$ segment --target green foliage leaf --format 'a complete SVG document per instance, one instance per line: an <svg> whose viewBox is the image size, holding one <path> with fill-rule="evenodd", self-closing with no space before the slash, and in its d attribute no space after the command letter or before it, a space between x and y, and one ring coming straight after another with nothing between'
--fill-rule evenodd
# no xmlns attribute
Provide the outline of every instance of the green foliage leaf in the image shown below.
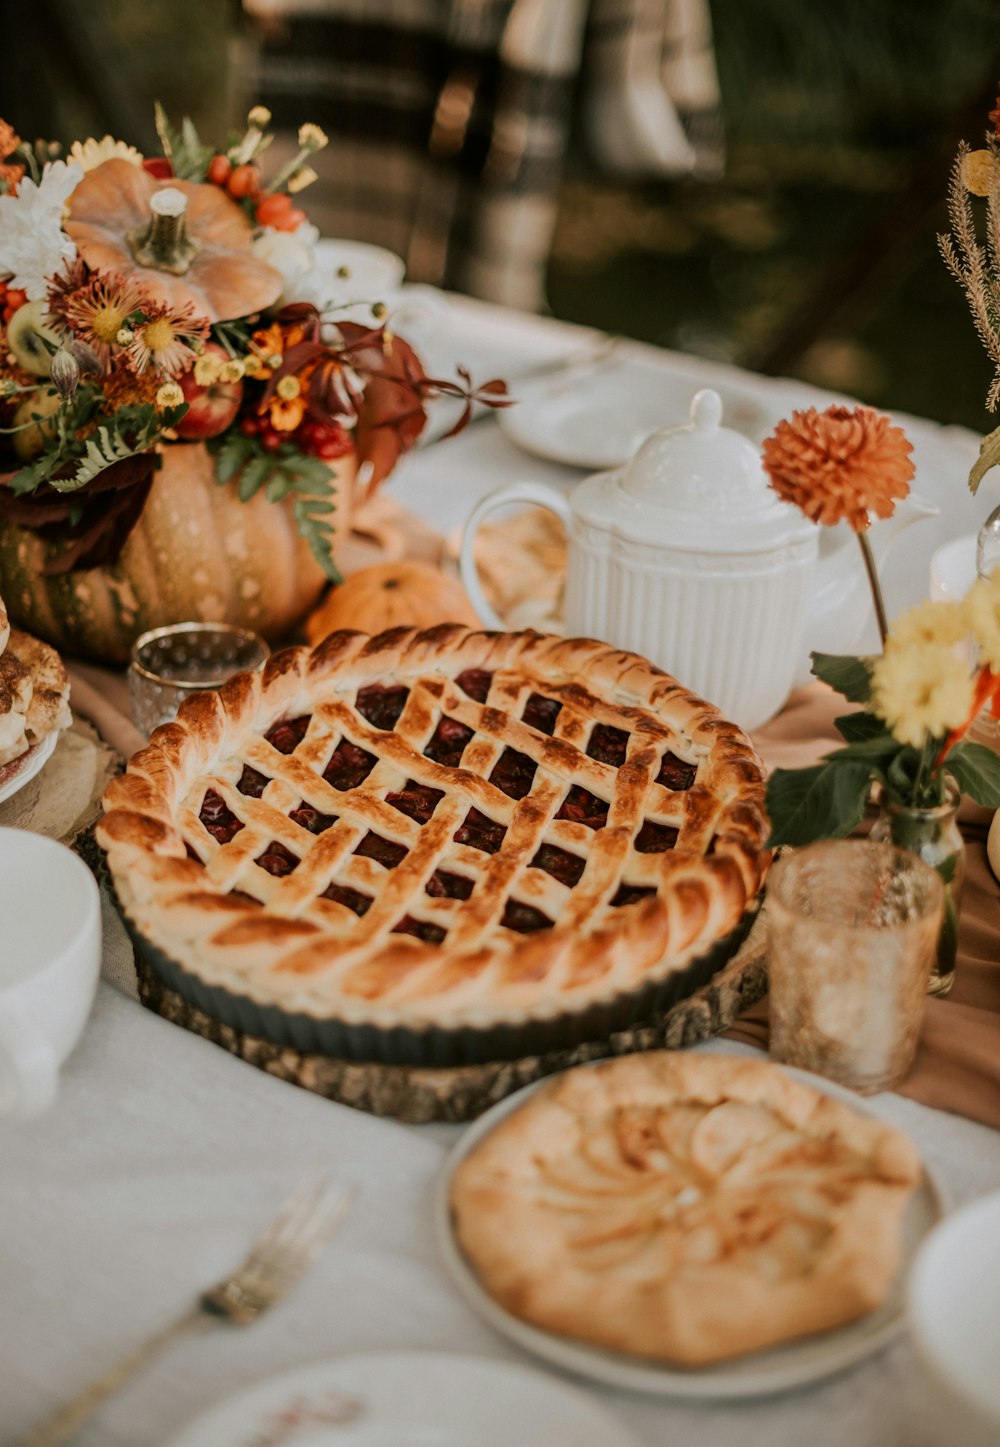
<svg viewBox="0 0 1000 1447"><path fill-rule="evenodd" d="M158 99L154 104L154 118L156 131L166 158L172 161L175 149L179 149L182 143L182 137L172 126L161 103Z"/></svg>
<svg viewBox="0 0 1000 1447"><path fill-rule="evenodd" d="M1000 463L1000 428L996 428L982 439L978 457L970 472L968 482L970 490L974 495L977 491L980 483L987 472Z"/></svg>
<svg viewBox="0 0 1000 1447"><path fill-rule="evenodd" d="M239 474L238 481L238 494L241 501L246 502L250 500L271 475L274 469L274 465L269 457L265 455L254 457L246 462Z"/></svg>
<svg viewBox="0 0 1000 1447"><path fill-rule="evenodd" d="M154 109L156 130L166 157L171 163L177 178L197 181L203 179L215 150L202 142L195 126L189 117L184 117L180 130L171 124L161 104L156 101Z"/></svg>
<svg viewBox="0 0 1000 1447"><path fill-rule="evenodd" d="M22 495L32 492L46 480L51 468L45 465L46 460L43 458L22 468L10 478L8 485L15 494Z"/></svg>
<svg viewBox="0 0 1000 1447"><path fill-rule="evenodd" d="M226 484L236 475L250 457L254 455L255 450L252 443L238 432L233 432L224 437L217 445L209 444L209 449L216 456L216 479L221 484Z"/></svg>
<svg viewBox="0 0 1000 1447"><path fill-rule="evenodd" d="M835 655L812 651L812 673L851 702L866 704L870 701L871 685L871 660L851 655Z"/></svg>
<svg viewBox="0 0 1000 1447"><path fill-rule="evenodd" d="M886 771L886 784L891 796L898 802L906 805L917 802L917 780L921 772L922 752L910 746L901 746ZM939 784L938 792L943 792L943 785Z"/></svg>
<svg viewBox="0 0 1000 1447"><path fill-rule="evenodd" d="M82 458L74 473L67 477L50 477L48 481L55 490L61 492L77 491L114 463L130 458L143 449L135 446L124 439L108 426L103 426L87 441Z"/></svg>
<svg viewBox="0 0 1000 1447"><path fill-rule="evenodd" d="M332 582L338 583L343 580L333 559L332 552L333 528L326 515L335 511L334 504L325 498L309 494L298 496L294 503L294 513L299 531L306 540L318 562Z"/></svg>
<svg viewBox="0 0 1000 1447"><path fill-rule="evenodd" d="M767 807L772 826L770 846L788 845L799 846L824 838L842 838L850 834L862 818L870 787L871 769L867 762L842 760L837 763L825 763L802 770L776 770L769 779L767 789Z"/></svg>
<svg viewBox="0 0 1000 1447"><path fill-rule="evenodd" d="M866 761L870 767L888 768L895 756L903 746L886 730L882 735L852 742L842 749L832 751L824 756L829 761L849 760Z"/></svg>
<svg viewBox="0 0 1000 1447"><path fill-rule="evenodd" d="M952 774L963 793L967 794L978 803L987 807L1000 808L1000 758L984 746L970 742L960 742L947 754L946 770Z"/></svg>
<svg viewBox="0 0 1000 1447"><path fill-rule="evenodd" d="M835 726L843 738L850 743L858 743L885 735L888 731L886 724L874 715L863 711L852 713L835 719Z"/></svg>
<svg viewBox="0 0 1000 1447"><path fill-rule="evenodd" d="M292 444L283 444L276 453L264 452L257 440L235 432L208 444L216 459L216 480L223 485L235 480L241 501L247 501L263 488L268 501L276 503L294 494L293 512L298 529L331 581L340 583L341 577L332 557L333 527L328 516L335 511L330 469L319 459L302 453Z"/></svg>

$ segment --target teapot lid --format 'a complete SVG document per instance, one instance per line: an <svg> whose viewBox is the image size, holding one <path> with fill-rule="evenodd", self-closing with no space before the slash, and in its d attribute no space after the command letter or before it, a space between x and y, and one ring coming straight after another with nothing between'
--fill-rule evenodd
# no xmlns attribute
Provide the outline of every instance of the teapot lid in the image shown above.
<svg viewBox="0 0 1000 1447"><path fill-rule="evenodd" d="M814 527L800 512L779 500L765 474L758 449L743 435L722 425L722 400L717 392L706 387L695 394L688 423L662 429L647 439L614 480L627 499L631 533L639 519L645 534L680 547L705 547L717 552L778 547L793 538L813 533Z"/></svg>

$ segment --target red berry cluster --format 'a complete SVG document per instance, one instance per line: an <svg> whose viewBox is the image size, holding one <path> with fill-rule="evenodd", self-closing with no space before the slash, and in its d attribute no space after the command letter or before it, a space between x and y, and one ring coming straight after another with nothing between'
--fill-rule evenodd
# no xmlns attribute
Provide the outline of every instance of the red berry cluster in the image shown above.
<svg viewBox="0 0 1000 1447"><path fill-rule="evenodd" d="M337 423L326 424L307 417L294 431L285 431L274 428L266 416L247 415L241 419L240 428L244 436L256 439L266 452L277 452L284 442L291 442L302 452L319 458L324 461L332 461L349 453L353 448L353 440L350 432Z"/></svg>
<svg viewBox="0 0 1000 1447"><path fill-rule="evenodd" d="M5 325L9 324L14 314L27 300L26 294L24 290L9 287L6 282L0 281L0 316Z"/></svg>

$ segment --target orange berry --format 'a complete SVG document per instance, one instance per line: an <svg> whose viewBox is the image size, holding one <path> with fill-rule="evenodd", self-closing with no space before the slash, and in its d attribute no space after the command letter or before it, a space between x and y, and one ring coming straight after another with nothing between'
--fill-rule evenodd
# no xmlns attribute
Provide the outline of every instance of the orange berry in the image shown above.
<svg viewBox="0 0 1000 1447"><path fill-rule="evenodd" d="M278 226L281 220L292 207L291 197L284 193L278 192L265 195L256 205L256 218L263 225Z"/></svg>
<svg viewBox="0 0 1000 1447"><path fill-rule="evenodd" d="M225 187L233 169L228 157L222 154L217 154L212 157L207 169L206 178L210 183Z"/></svg>
<svg viewBox="0 0 1000 1447"><path fill-rule="evenodd" d="M232 197L238 200L253 196L258 192L260 184L260 173L258 167L247 162L234 168L228 178L226 185L227 190Z"/></svg>
<svg viewBox="0 0 1000 1447"><path fill-rule="evenodd" d="M281 218L270 223L276 230L287 232L295 231L300 224L307 219L305 212L293 207L283 214Z"/></svg>

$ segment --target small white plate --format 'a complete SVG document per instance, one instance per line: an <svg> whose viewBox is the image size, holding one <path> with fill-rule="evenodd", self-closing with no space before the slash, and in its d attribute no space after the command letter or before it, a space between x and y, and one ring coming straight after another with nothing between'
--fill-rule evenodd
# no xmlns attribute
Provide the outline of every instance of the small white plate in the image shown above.
<svg viewBox="0 0 1000 1447"><path fill-rule="evenodd" d="M904 1285L911 1261L925 1237L946 1212L944 1193L926 1168L922 1182L909 1201L902 1224L903 1263L888 1298L878 1310L840 1328L708 1367L687 1370L608 1350L537 1328L507 1312L486 1292L455 1241L449 1204L450 1184L457 1167L473 1146L544 1082L535 1082L490 1109L469 1129L449 1156L437 1187L434 1208L436 1234L447 1271L469 1304L493 1327L526 1350L562 1368L612 1385L670 1397L701 1399L734 1399L769 1395L832 1375L889 1345L905 1326ZM793 1076L864 1114L878 1116L858 1096L830 1082L791 1067L783 1067Z"/></svg>
<svg viewBox="0 0 1000 1447"><path fill-rule="evenodd" d="M512 1447L638 1447L637 1440L584 1393L536 1370L503 1361L439 1352L399 1351L347 1356L298 1368L259 1385L203 1415L169 1443L169 1447L339 1447Z"/></svg>
<svg viewBox="0 0 1000 1447"><path fill-rule="evenodd" d="M13 796L40 772L54 751L59 737L58 732L53 732L46 736L41 742L27 751L16 774L4 784L0 784L0 803Z"/></svg>
<svg viewBox="0 0 1000 1447"><path fill-rule="evenodd" d="M706 384L719 392L723 403L723 425L740 432L756 443L763 439L773 422L763 403L750 391L725 382L672 373L638 358L612 357L589 369L574 371L540 382L511 383L510 390L517 403L497 412L497 421L507 437L523 450L543 459L595 470L614 468L627 461L651 432L688 421L692 396Z"/></svg>

